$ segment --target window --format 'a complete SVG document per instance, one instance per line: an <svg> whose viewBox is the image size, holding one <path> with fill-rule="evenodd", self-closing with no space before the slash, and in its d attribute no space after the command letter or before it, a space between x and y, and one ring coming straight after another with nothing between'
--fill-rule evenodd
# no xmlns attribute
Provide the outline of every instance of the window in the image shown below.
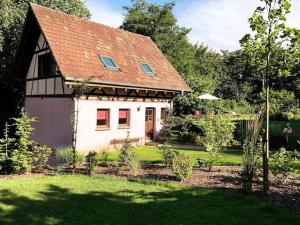
<svg viewBox="0 0 300 225"><path fill-rule="evenodd" d="M97 127L100 128L109 128L109 116L110 112L109 109L97 109Z"/></svg>
<svg viewBox="0 0 300 225"><path fill-rule="evenodd" d="M142 63L141 66L144 71L148 74L153 74L153 71L149 65L145 63Z"/></svg>
<svg viewBox="0 0 300 225"><path fill-rule="evenodd" d="M43 77L52 76L56 74L56 68L54 60L50 52L45 54L41 55L38 56L38 75L39 77Z"/></svg>
<svg viewBox="0 0 300 225"><path fill-rule="evenodd" d="M161 117L160 118L162 122L165 121L166 117L167 117L168 113L166 108L161 108Z"/></svg>
<svg viewBox="0 0 300 225"><path fill-rule="evenodd" d="M130 110L128 109L119 109L119 126L121 127L125 126L126 127L130 126Z"/></svg>
<svg viewBox="0 0 300 225"><path fill-rule="evenodd" d="M114 69L116 70L118 68L114 61L111 57L107 56L100 56L100 57L102 61L105 66L106 67L110 69Z"/></svg>

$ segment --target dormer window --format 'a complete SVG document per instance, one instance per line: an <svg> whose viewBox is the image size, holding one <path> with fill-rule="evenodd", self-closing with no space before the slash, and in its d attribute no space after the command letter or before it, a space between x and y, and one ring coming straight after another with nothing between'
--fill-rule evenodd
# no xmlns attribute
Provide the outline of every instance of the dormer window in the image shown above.
<svg viewBox="0 0 300 225"><path fill-rule="evenodd" d="M118 68L116 64L112 58L108 56L104 56L102 55L100 56L101 60L105 66L105 67L110 69L117 70Z"/></svg>
<svg viewBox="0 0 300 225"><path fill-rule="evenodd" d="M47 54L39 55L38 58L38 76L41 77L45 77L54 76L56 73L56 68L54 59L51 53L45 53Z"/></svg>
<svg viewBox="0 0 300 225"><path fill-rule="evenodd" d="M150 66L146 63L142 63L141 66L144 71L148 74L153 74L153 71Z"/></svg>

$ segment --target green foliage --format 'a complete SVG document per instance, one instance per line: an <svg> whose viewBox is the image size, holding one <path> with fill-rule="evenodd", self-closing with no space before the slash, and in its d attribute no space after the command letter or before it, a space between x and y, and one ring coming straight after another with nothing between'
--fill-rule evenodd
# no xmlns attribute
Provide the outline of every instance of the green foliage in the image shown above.
<svg viewBox="0 0 300 225"><path fill-rule="evenodd" d="M243 162L242 160L243 169L241 174L242 186L243 191L247 192L251 192L252 190L253 185L253 181L259 167L259 164L261 160L262 151L263 147L262 139L260 135L261 127L262 123L262 119L261 115L257 114L256 117L248 121L246 121L246 130L245 139L243 145Z"/></svg>
<svg viewBox="0 0 300 225"><path fill-rule="evenodd" d="M173 148L172 147L172 146L165 144L163 144L158 146L158 150L161 155L166 166L171 166L174 158L180 154L179 151Z"/></svg>
<svg viewBox="0 0 300 225"><path fill-rule="evenodd" d="M138 157L136 154L133 154L132 157L129 158L127 163L128 165L129 171L131 175L135 177L136 176L139 174L140 168L141 167L139 158Z"/></svg>
<svg viewBox="0 0 300 225"><path fill-rule="evenodd" d="M32 147L33 157L33 167L38 170L41 170L47 167L48 163L49 156L51 155L52 149L48 147L45 145L35 145Z"/></svg>
<svg viewBox="0 0 300 225"><path fill-rule="evenodd" d="M15 129L16 141L15 148L12 154L12 159L15 171L18 173L23 173L28 171L31 170L32 162L33 155L31 149L30 150L31 146L35 142L30 139L30 134L31 136L33 129L31 124L37 120L34 118L29 117L26 112L22 110L20 118L13 118L14 122Z"/></svg>
<svg viewBox="0 0 300 225"><path fill-rule="evenodd" d="M183 154L180 154L173 158L172 167L172 171L177 178L182 181L186 180L187 179L191 176L192 173L193 163L190 157Z"/></svg>
<svg viewBox="0 0 300 225"><path fill-rule="evenodd" d="M0 174L9 174L13 172L13 162L11 158L14 147L15 141L15 139L10 137L10 126L7 122L5 125L5 128L3 134L3 138L0 139Z"/></svg>
<svg viewBox="0 0 300 225"><path fill-rule="evenodd" d="M196 134L200 132L199 128L193 123L194 119L192 116L188 116L184 118L180 117L175 117L171 116L166 119L165 124L163 135L163 139L166 141L180 142L181 143L194 142L194 141Z"/></svg>
<svg viewBox="0 0 300 225"><path fill-rule="evenodd" d="M285 114L295 111L297 106L297 103L295 99L294 93L284 90L277 91L271 90L270 93L270 112L272 116L276 119L278 119L283 118Z"/></svg>
<svg viewBox="0 0 300 225"><path fill-rule="evenodd" d="M206 150L210 154L207 162L210 171L213 165L218 159L220 151L229 146L233 140L233 133L235 126L233 122L226 119L221 115L217 115L215 116L204 116L200 117L199 121L197 121L197 125L202 129L204 135L200 135L197 137L197 141L199 144L203 144Z"/></svg>
<svg viewBox="0 0 300 225"><path fill-rule="evenodd" d="M129 131L128 134L120 150L119 159L119 165L123 165L127 166L131 174L131 175L136 176L138 175L140 168L140 161L137 155L133 152L133 148L129 140Z"/></svg>
<svg viewBox="0 0 300 225"><path fill-rule="evenodd" d="M57 159L67 167L72 166L73 166L73 148L71 147L60 147L56 149L56 155ZM75 160L77 165L80 164L82 164L84 160L84 155L76 151L76 155Z"/></svg>
<svg viewBox="0 0 300 225"><path fill-rule="evenodd" d="M134 154L133 152L133 148L131 144L130 145L129 136L129 131L128 134L120 150L119 159L120 164L128 165L129 160L130 161Z"/></svg>
<svg viewBox="0 0 300 225"><path fill-rule="evenodd" d="M85 160L85 162L87 173L90 174L92 173L97 164L97 159L96 155L97 153L93 151L91 151L86 155Z"/></svg>
<svg viewBox="0 0 300 225"><path fill-rule="evenodd" d="M99 162L104 165L107 165L109 158L109 153L107 149L103 150L99 152L97 152L96 157L97 162Z"/></svg>
<svg viewBox="0 0 300 225"><path fill-rule="evenodd" d="M270 157L270 169L272 173L276 176L280 175L281 174L285 180L291 173L295 172L295 168L294 163L296 159L292 152L289 152L287 151L283 148L280 149L280 150Z"/></svg>

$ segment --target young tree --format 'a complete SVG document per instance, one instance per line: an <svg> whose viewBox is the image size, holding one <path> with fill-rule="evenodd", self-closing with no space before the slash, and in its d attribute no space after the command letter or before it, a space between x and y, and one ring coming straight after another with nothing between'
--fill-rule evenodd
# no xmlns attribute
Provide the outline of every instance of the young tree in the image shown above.
<svg viewBox="0 0 300 225"><path fill-rule="evenodd" d="M300 55L299 42L300 44L300 31L286 26L286 16L290 11L291 5L290 0L261 0L263 6L258 6L249 20L252 35L248 34L245 35L240 42L244 53L248 55L248 62L260 77L262 82L262 89L264 90L265 114L266 125L265 130L265 144L263 154L263 175L264 193L268 195L269 187L269 118L270 104L269 100L270 92L270 80L272 77L285 76L289 76L291 67L296 64Z"/></svg>

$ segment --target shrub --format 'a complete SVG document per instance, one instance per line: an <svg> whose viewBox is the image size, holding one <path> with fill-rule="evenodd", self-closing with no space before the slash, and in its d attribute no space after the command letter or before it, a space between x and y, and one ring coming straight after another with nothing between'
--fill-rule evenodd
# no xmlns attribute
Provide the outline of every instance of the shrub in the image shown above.
<svg viewBox="0 0 300 225"><path fill-rule="evenodd" d="M281 149L272 156L271 155L270 162L270 169L272 173L276 176L277 176L280 174L283 176L284 180L292 173L296 170L295 169L294 163L296 159L294 155L293 157L293 153L286 151L286 149L285 148L281 148Z"/></svg>
<svg viewBox="0 0 300 225"><path fill-rule="evenodd" d="M56 156L58 160L66 166L72 166L73 164L74 159L73 158L73 151L72 147L58 147L56 151ZM76 164L82 164L84 160L84 155L76 151L76 156L75 158Z"/></svg>
<svg viewBox="0 0 300 225"><path fill-rule="evenodd" d="M246 126L245 139L243 145L243 162L242 160L243 167L241 175L242 184L242 188L244 192L248 192L252 191L253 181L254 178L259 167L259 165L261 158L263 146L262 139L260 135L261 128L262 122L262 115L258 114L255 119L247 121L246 120L245 128Z"/></svg>
<svg viewBox="0 0 300 225"><path fill-rule="evenodd" d="M206 168L208 165L207 161L203 159L199 158L196 159L198 164L200 168Z"/></svg>
<svg viewBox="0 0 300 225"><path fill-rule="evenodd" d="M197 121L198 126L203 130L203 135L199 135L197 138L197 143L204 145L209 154L207 162L209 170L211 172L212 167L219 157L219 152L226 148L228 146L230 146L233 139L233 134L235 126L233 122L225 118L221 115L214 116L205 116L201 117L199 121Z"/></svg>
<svg viewBox="0 0 300 225"><path fill-rule="evenodd" d="M44 145L37 145L33 146L33 164L35 169L40 170L46 168L48 164L48 159L51 153L51 148L48 147Z"/></svg>
<svg viewBox="0 0 300 225"><path fill-rule="evenodd" d="M133 157L133 153L132 149L133 149L132 145L130 144L129 137L129 132L120 150L119 159L120 164L123 164L128 165L128 163L131 159Z"/></svg>
<svg viewBox="0 0 300 225"><path fill-rule="evenodd" d="M131 158L130 156L128 163L127 161L128 165L129 171L132 176L137 176L139 174L140 168L140 161L137 156L136 154L133 154Z"/></svg>
<svg viewBox="0 0 300 225"><path fill-rule="evenodd" d="M91 174L95 167L96 167L97 163L96 152L92 151L91 151L86 155L85 160L86 169L88 174Z"/></svg>
<svg viewBox="0 0 300 225"><path fill-rule="evenodd" d="M178 154L173 160L172 165L172 170L175 176L181 181L183 181L190 177L192 173L193 164L192 159L188 156L182 154Z"/></svg>
<svg viewBox="0 0 300 225"><path fill-rule="evenodd" d="M107 165L109 159L109 155L108 150L106 150L106 149L102 151L97 153L96 156L96 158L97 162L101 162L103 165Z"/></svg>
<svg viewBox="0 0 300 225"><path fill-rule="evenodd" d="M21 113L21 117L19 118L13 118L14 122L16 139L16 144L12 154L12 158L14 169L17 173L24 173L30 170L31 170L32 164L32 153L30 150L30 146L35 142L30 139L30 136L33 130L32 125L32 123L36 121L36 119L28 116L24 110L22 110Z"/></svg>
<svg viewBox="0 0 300 225"><path fill-rule="evenodd" d="M10 126L7 122L5 125L5 128L3 134L4 137L0 139L0 174L8 174L13 173L14 169L13 166L13 162L11 158L14 147L15 141L15 139L10 137L9 135L10 133Z"/></svg>
<svg viewBox="0 0 300 225"><path fill-rule="evenodd" d="M165 124L163 132L163 140L167 142L169 141L176 142L184 143L189 142L195 142L195 137L197 133L201 132L201 130L193 123L194 121L194 117L190 115L185 117L186 118L170 116L165 120Z"/></svg>
<svg viewBox="0 0 300 225"><path fill-rule="evenodd" d="M179 155L179 151L173 148L169 145L163 144L164 145L159 145L158 148L159 151L162 156L163 159L166 166L171 166L172 164L173 159L177 156Z"/></svg>

